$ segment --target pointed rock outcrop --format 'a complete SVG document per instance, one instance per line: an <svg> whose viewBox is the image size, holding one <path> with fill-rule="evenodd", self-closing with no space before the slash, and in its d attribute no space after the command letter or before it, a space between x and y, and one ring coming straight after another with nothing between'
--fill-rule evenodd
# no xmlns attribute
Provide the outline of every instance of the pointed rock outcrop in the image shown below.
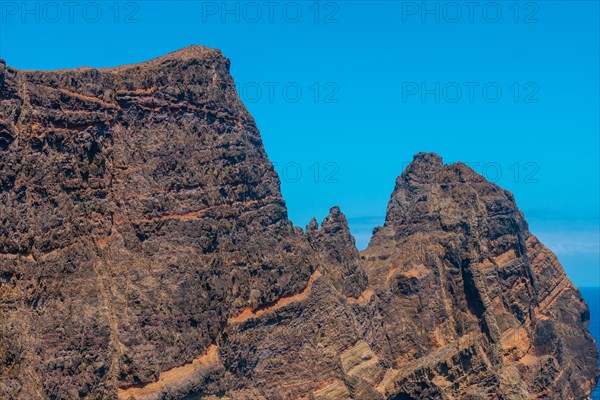
<svg viewBox="0 0 600 400"><path fill-rule="evenodd" d="M419 399L426 395L411 388L421 380L425 370L435 369L435 378L422 390L437 390L452 397L472 393L511 393L512 398L538 398L549 392L560 393L559 398L583 398L595 384L596 375L597 347L587 329L589 317L587 307L577 289L569 282L555 257L530 234L522 213L518 209L511 193L486 180L462 163L443 165L441 158L435 154L419 153L398 179L389 203L384 227L377 230L368 247L363 253L370 283L376 290L384 311L384 325L389 333L393 356L400 365L419 365L422 359L428 361L409 378L396 376L391 387L405 386L410 395ZM456 382L455 372L440 372L454 369L466 350L470 364L483 361L476 373L471 373L468 380ZM581 353L588 354L587 360L582 364ZM404 326L404 331L396 333L396 326Z"/></svg>
<svg viewBox="0 0 600 400"><path fill-rule="evenodd" d="M354 239L350 232L347 220L339 207L333 207L318 229L314 218L307 228L307 234L308 240L319 256L318 264L320 269L338 291L348 297L359 298L367 288L368 282L367 276L360 263L360 256L356 247Z"/></svg>

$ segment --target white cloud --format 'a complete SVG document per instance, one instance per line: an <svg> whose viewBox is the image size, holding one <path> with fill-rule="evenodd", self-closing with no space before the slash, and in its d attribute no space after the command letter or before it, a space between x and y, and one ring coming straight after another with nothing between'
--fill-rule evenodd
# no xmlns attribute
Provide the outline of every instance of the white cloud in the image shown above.
<svg viewBox="0 0 600 400"><path fill-rule="evenodd" d="M543 243L555 253L559 256L562 255L596 255L600 254L600 235L598 231L587 231L565 230L559 231L548 231L534 232L539 239Z"/></svg>

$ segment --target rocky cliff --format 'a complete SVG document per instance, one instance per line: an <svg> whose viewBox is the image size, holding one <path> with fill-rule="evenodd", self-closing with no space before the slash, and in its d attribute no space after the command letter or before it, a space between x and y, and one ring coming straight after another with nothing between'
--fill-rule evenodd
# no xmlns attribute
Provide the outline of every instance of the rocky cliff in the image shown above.
<svg viewBox="0 0 600 400"><path fill-rule="evenodd" d="M597 347L587 328L590 314L577 289L569 281L555 256L531 234L511 195L461 164L444 165L438 155L419 153L397 181L389 203L385 225L375 230L369 248L359 254L344 215L336 206L320 225L313 220L304 232L289 221L276 172L266 156L256 125L238 98L229 70L229 61L216 50L193 46L144 63L104 69L83 68L53 71L22 71L0 64L0 398L13 399L517 399L584 399L597 383Z"/></svg>

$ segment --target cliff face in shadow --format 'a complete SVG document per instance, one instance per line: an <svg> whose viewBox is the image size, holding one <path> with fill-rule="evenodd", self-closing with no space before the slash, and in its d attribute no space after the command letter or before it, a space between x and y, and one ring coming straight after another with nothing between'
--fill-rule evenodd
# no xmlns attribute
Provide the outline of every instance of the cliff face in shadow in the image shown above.
<svg viewBox="0 0 600 400"><path fill-rule="evenodd" d="M385 225L377 229L367 250L358 253L343 213L335 206L320 226L315 220L303 231L290 223L277 176L264 151L257 127L237 96L227 60L219 51L193 46L144 63L104 69L83 68L53 71L20 71L0 63L0 398L15 399L249 399L584 399L596 384L597 347L587 329L590 314L577 289L569 282L555 256L531 234L510 193L489 182L462 164L444 165L438 155L421 153L398 179L388 207Z"/></svg>

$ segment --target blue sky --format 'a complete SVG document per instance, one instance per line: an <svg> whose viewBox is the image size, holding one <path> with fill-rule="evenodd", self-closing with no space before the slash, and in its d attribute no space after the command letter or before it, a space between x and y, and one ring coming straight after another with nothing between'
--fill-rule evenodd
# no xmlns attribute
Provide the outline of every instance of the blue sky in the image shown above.
<svg viewBox="0 0 600 400"><path fill-rule="evenodd" d="M232 72L243 100L259 125L268 154L282 176L282 189L294 224L304 227L313 215L322 220L332 205L339 205L347 215L359 247L366 247L372 228L383 222L386 206L396 178L418 151L437 151L447 162L462 161L513 192L530 225L530 230L556 252L572 280L579 286L599 286L599 110L598 5L597 1L477 2L470 7L461 2L343 1L208 2L178 1L80 1L71 7L62 2L0 2L0 55L10 65L25 69L50 69L87 65L97 67L142 61L194 43L221 49L232 62Z"/></svg>

